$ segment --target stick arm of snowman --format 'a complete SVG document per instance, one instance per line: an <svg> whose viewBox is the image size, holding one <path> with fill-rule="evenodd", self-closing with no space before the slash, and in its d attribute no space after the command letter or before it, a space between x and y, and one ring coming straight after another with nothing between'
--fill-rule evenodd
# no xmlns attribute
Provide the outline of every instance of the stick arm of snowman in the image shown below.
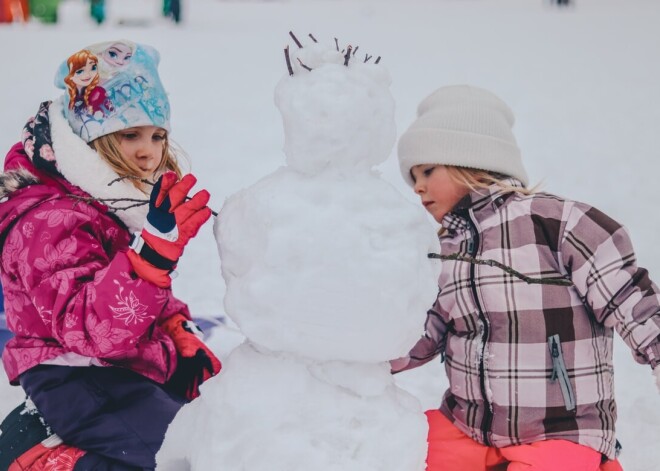
<svg viewBox="0 0 660 471"><path fill-rule="evenodd" d="M107 206L110 212L115 212L129 209L149 204L149 199L121 198L105 198L85 197L73 195L70 195L71 198L77 201L89 203L92 202L97 202ZM132 180L139 180L140 182L152 187L156 184L149 180L138 177L130 176L123 176L115 179L108 183L108 186L127 179ZM219 213L211 208L211 212L213 216L218 217ZM188 201L192 198L187 196L184 200Z"/></svg>

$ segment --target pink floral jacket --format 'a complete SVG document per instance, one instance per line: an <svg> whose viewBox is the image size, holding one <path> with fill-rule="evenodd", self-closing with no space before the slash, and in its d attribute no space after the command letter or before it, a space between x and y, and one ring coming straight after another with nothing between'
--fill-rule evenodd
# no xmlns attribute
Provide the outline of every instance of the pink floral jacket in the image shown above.
<svg viewBox="0 0 660 471"><path fill-rule="evenodd" d="M7 325L16 335L6 345L2 358L9 380L15 385L21 373L39 364L117 366L127 368L163 384L176 369L176 351L172 341L159 326L162 321L177 313L190 316L186 305L174 297L172 292L137 278L126 255L130 234L126 226L101 204L80 201L90 196L60 175L38 168L29 154L36 151L29 142L13 146L6 158L4 174L0 174L0 276L5 295ZM52 149L45 151L42 145L41 156L49 155Z"/></svg>

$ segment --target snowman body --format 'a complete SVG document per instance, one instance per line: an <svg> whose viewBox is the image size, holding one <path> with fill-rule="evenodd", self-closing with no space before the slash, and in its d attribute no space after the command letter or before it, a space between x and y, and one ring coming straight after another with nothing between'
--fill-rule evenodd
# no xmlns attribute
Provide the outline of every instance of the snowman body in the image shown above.
<svg viewBox="0 0 660 471"><path fill-rule="evenodd" d="M426 312L437 292L436 272L426 253L437 250L437 238L424 213L379 177L373 167L387 159L396 136L388 72L380 65L353 60L333 48L314 44L293 52L293 75L284 77L276 89L276 103L284 117L286 165L227 200L214 227L227 287L225 309L247 339L229 355L219 376L203 385L201 398L184 408L172 424L158 458L159 469L282 471L308 470L367 471L412 471L425 469L427 423L418 401L395 385L387 361L405 355L422 334Z"/></svg>

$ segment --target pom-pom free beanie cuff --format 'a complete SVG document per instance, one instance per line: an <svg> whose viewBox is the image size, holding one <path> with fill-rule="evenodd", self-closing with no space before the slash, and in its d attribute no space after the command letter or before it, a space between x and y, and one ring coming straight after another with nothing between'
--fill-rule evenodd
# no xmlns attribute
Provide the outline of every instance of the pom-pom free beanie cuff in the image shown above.
<svg viewBox="0 0 660 471"><path fill-rule="evenodd" d="M410 174L411 167L423 164L437 164L471 168L499 173L516 178L527 186L528 179L515 138L511 129L514 122L513 113L503 101L489 91L480 88L464 85L457 85L439 88L421 102L418 108L418 118L400 138L398 146L398 157L403 178L412 186L415 186Z"/></svg>

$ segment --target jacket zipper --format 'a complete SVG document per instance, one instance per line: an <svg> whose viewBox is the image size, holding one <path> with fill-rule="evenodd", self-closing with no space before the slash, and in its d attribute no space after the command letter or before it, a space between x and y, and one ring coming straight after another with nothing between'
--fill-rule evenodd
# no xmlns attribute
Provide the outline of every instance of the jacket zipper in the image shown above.
<svg viewBox="0 0 660 471"><path fill-rule="evenodd" d="M559 380L560 385L566 408L568 411L572 411L576 409L576 401L574 393L565 364L560 346L560 339L558 334L548 337L548 344L551 354L553 368L550 380L552 382Z"/></svg>
<svg viewBox="0 0 660 471"><path fill-rule="evenodd" d="M489 336L489 323L483 311L477 292L475 276L475 264L470 264L470 283L471 289L477 308L482 327L481 338L482 348L479 360L479 369L480 387L485 406L481 426L483 441L486 446L493 446L488 435L492 426L492 422L493 418L491 408L492 407L488 399L486 384L486 377L484 356ZM472 236L468 244L468 252L470 256L475 257L478 251L480 240L476 226L468 212L466 214Z"/></svg>

